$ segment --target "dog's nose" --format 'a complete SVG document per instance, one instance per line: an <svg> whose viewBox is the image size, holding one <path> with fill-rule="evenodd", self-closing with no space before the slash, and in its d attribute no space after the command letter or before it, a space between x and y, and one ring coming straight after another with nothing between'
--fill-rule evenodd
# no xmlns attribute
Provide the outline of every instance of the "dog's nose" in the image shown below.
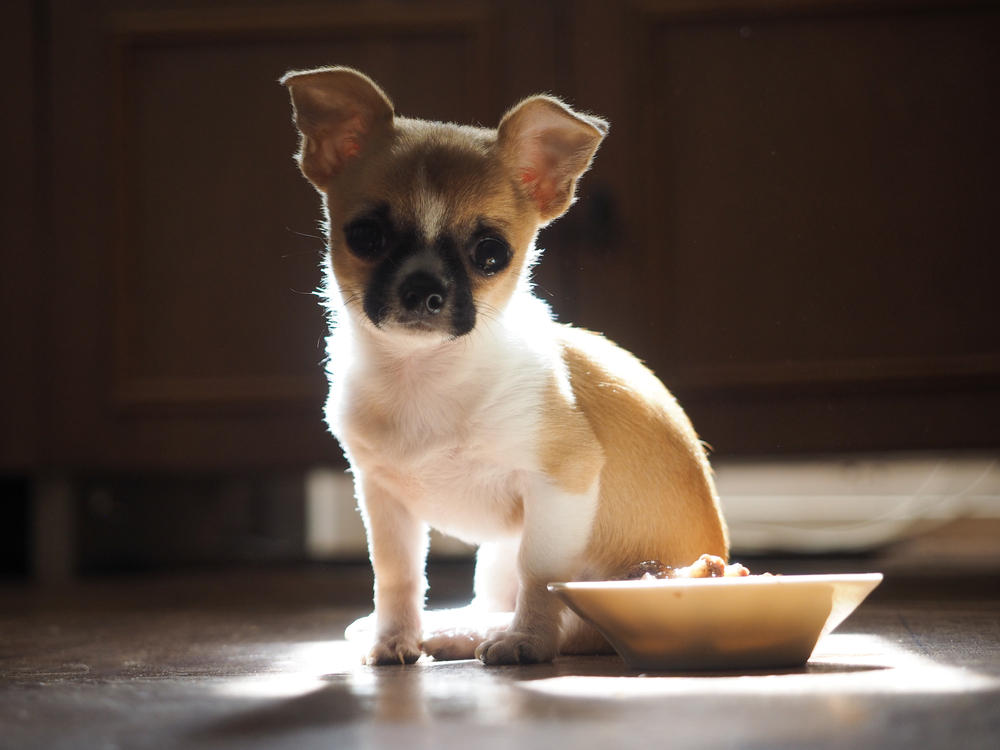
<svg viewBox="0 0 1000 750"><path fill-rule="evenodd" d="M433 275L425 271L416 271L405 278L399 288L400 301L405 311L421 315L435 315L441 312L445 305L446 289L442 281Z"/></svg>

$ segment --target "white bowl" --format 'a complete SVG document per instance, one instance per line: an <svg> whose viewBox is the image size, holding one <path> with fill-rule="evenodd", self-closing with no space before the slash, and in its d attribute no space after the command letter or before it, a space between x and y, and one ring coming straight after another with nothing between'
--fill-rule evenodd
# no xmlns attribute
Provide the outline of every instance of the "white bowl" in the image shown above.
<svg viewBox="0 0 1000 750"><path fill-rule="evenodd" d="M883 579L881 573L846 575L802 575L591 582L550 583L548 587L576 613L599 630L632 668L648 670L752 669L795 667L807 662L819 638L839 625Z"/></svg>

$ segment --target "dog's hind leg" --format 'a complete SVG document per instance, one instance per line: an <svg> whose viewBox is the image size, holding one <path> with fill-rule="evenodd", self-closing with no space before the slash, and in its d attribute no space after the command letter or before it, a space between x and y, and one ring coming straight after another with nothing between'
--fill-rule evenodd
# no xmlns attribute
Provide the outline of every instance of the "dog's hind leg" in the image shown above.
<svg viewBox="0 0 1000 750"><path fill-rule="evenodd" d="M513 617L518 587L516 562L520 538L514 537L484 544L478 550L474 582L475 598L469 606L457 609L424 612L424 639L422 645L423 652L439 660L472 659L476 648L492 633L506 629Z"/></svg>
<svg viewBox="0 0 1000 750"><path fill-rule="evenodd" d="M517 559L521 538L517 536L483 544L478 550L474 584L475 597L471 606L482 612L513 612L516 604L518 591Z"/></svg>
<svg viewBox="0 0 1000 750"><path fill-rule="evenodd" d="M474 659L476 648L493 633L505 630L513 619L513 612L481 612L471 606L458 609L424 612L425 629L424 639L421 645L422 651L438 660Z"/></svg>

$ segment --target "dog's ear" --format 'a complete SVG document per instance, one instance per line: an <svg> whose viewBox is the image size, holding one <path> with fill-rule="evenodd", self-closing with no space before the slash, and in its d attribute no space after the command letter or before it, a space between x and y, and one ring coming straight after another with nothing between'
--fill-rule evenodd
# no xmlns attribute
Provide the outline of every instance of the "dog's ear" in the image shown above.
<svg viewBox="0 0 1000 750"><path fill-rule="evenodd" d="M391 130L394 115L392 102L374 82L362 73L346 67L330 67L306 71L290 71L279 81L289 89L293 106L295 123L301 135L300 149L296 157L302 172L321 191L349 160L361 152L373 136Z"/></svg>
<svg viewBox="0 0 1000 750"><path fill-rule="evenodd" d="M548 222L558 217L568 209L574 199L576 182L589 166L598 147L608 131L609 125L605 120L576 112L557 99L547 96L535 96L526 99L511 109L502 119L498 129L498 142L506 158L510 160L522 184L535 201L543 221Z"/></svg>

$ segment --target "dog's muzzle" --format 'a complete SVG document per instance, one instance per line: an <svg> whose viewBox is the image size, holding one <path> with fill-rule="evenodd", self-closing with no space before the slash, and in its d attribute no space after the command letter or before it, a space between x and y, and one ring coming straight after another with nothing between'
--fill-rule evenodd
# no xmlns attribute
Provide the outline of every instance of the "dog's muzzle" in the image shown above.
<svg viewBox="0 0 1000 750"><path fill-rule="evenodd" d="M363 307L368 318L379 328L398 328L412 332L437 332L450 337L458 337L468 333L475 327L476 313L470 278L457 251L447 243L438 243L434 246L412 242L403 243L392 253L383 259L375 271L365 293Z"/></svg>

